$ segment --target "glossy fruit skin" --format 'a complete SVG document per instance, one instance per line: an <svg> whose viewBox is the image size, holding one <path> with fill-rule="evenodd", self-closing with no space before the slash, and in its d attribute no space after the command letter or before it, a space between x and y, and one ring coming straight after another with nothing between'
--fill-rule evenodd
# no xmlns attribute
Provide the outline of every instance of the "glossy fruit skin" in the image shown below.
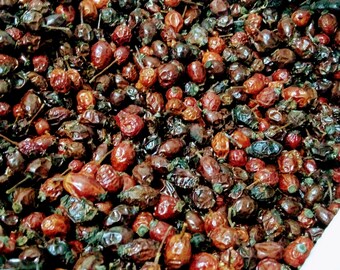
<svg viewBox="0 0 340 270"><path fill-rule="evenodd" d="M70 91L71 87L71 81L67 74L68 73L64 70L59 68L54 68L50 75L50 82L51 86L56 92L61 93L66 93Z"/></svg>
<svg viewBox="0 0 340 270"><path fill-rule="evenodd" d="M189 267L189 270L217 270L218 268L218 261L213 255L206 252L200 252L202 253L195 254L193 257Z"/></svg>
<svg viewBox="0 0 340 270"><path fill-rule="evenodd" d="M283 265L276 260L271 258L266 258L262 260L257 264L256 270L281 270Z"/></svg>
<svg viewBox="0 0 340 270"><path fill-rule="evenodd" d="M165 17L165 19L164 21L165 25L173 27L176 33L180 32L183 26L183 19L181 14L176 11L172 10L170 10Z"/></svg>
<svg viewBox="0 0 340 270"><path fill-rule="evenodd" d="M185 265L189 263L191 258L192 253L190 240L192 236L188 233L184 233L184 235L178 234L171 236L167 242L165 248L164 259L166 266L167 266L172 269L178 269Z"/></svg>
<svg viewBox="0 0 340 270"><path fill-rule="evenodd" d="M160 197L158 204L155 207L154 215L157 219L164 220L165 220L173 218L178 214L181 209L180 208L180 200L168 195L162 194Z"/></svg>
<svg viewBox="0 0 340 270"><path fill-rule="evenodd" d="M302 136L297 132L289 132L285 138L285 145L289 147L291 149L296 149L300 147L302 142Z"/></svg>
<svg viewBox="0 0 340 270"><path fill-rule="evenodd" d="M327 13L322 15L321 15L318 21L318 25L322 30L325 34L330 35L334 34L337 28L338 24L337 19L335 15L331 13Z"/></svg>
<svg viewBox="0 0 340 270"><path fill-rule="evenodd" d="M93 201L99 198L104 195L106 193L104 188L96 181L94 177L85 173L76 173L70 172L64 177L63 184L64 189L72 196L76 197L77 198L85 198L89 200Z"/></svg>
<svg viewBox="0 0 340 270"><path fill-rule="evenodd" d="M123 25L118 25L113 32L111 36L112 41L113 41L120 46L130 42L132 35L131 29L126 25L125 25L121 24Z"/></svg>
<svg viewBox="0 0 340 270"><path fill-rule="evenodd" d="M206 71L202 63L198 61L194 61L187 66L187 73L191 80L196 83L199 84L203 83L205 81L206 77Z"/></svg>
<svg viewBox="0 0 340 270"><path fill-rule="evenodd" d="M135 159L136 154L133 146L131 142L127 141L123 141L118 144L118 145L114 147L113 151L111 154L111 164L114 169L120 172L124 172L131 165L132 165Z"/></svg>
<svg viewBox="0 0 340 270"><path fill-rule="evenodd" d="M150 228L150 224L153 220L154 219L152 214L148 212L140 212L133 223L132 227L133 231L139 235L141 237L142 237L148 232Z"/></svg>
<svg viewBox="0 0 340 270"><path fill-rule="evenodd" d="M247 153L242 149L233 149L235 150L230 150L228 157L228 161L231 166L238 167L242 167L246 165L247 161Z"/></svg>
<svg viewBox="0 0 340 270"><path fill-rule="evenodd" d="M280 174L279 179L279 189L284 192L289 193L294 193L298 190L300 186L300 182L298 178L293 174Z"/></svg>
<svg viewBox="0 0 340 270"><path fill-rule="evenodd" d="M102 40L98 40L91 48L91 62L94 67L100 70L105 68L105 67L109 65L113 57L113 53L110 44L106 41Z"/></svg>
<svg viewBox="0 0 340 270"><path fill-rule="evenodd" d="M289 265L293 267L298 267L302 265L308 256L310 252L314 245L311 239L307 237L301 236L292 242L285 248L283 256L284 261Z"/></svg>
<svg viewBox="0 0 340 270"><path fill-rule="evenodd" d="M70 229L70 222L68 218L64 216L57 214L53 214L44 218L41 224L41 229L44 235L51 238L54 237L60 236L61 237L65 237L68 233Z"/></svg>
<svg viewBox="0 0 340 270"><path fill-rule="evenodd" d="M218 158L226 158L229 152L230 147L229 146L229 138L228 138L226 133L222 132L218 132L214 137L211 143L211 145L215 153Z"/></svg>
<svg viewBox="0 0 340 270"><path fill-rule="evenodd" d="M236 245L237 236L236 232L233 228L224 226L219 226L214 229L210 232L209 236L212 241L213 246L222 251L227 249Z"/></svg>
<svg viewBox="0 0 340 270"><path fill-rule="evenodd" d="M266 258L270 258L274 259L279 260L282 258L283 254L284 246L276 242L268 241L269 242L264 242L255 244L255 246L254 246L257 252L257 258L262 259Z"/></svg>
<svg viewBox="0 0 340 270"><path fill-rule="evenodd" d="M40 212L33 212L24 218L22 220L21 226L26 229L29 229L35 231L40 230L42 222L45 218L46 217L44 213Z"/></svg>
<svg viewBox="0 0 340 270"><path fill-rule="evenodd" d="M35 122L34 126L36 131L38 135L42 135L45 134L45 133L50 131L50 126L47 120L43 119L44 118L40 118Z"/></svg>
<svg viewBox="0 0 340 270"><path fill-rule="evenodd" d="M200 215L197 212L193 211L188 211L185 216L185 220L188 226L188 231L192 233L200 233L204 232L204 222Z"/></svg>
<svg viewBox="0 0 340 270"><path fill-rule="evenodd" d="M72 23L74 21L76 13L74 7L71 5L60 4L60 5L56 7L56 13L59 14L63 15L68 23Z"/></svg>
<svg viewBox="0 0 340 270"><path fill-rule="evenodd" d="M47 56L45 55L37 55L33 57L32 62L32 63L34 67L34 71L38 73L42 73L46 72L49 64L49 60Z"/></svg>
<svg viewBox="0 0 340 270"><path fill-rule="evenodd" d="M114 170L112 166L107 164L102 164L99 168L96 174L96 181L108 192L115 193L121 190L123 186L122 180L119 174Z"/></svg>
<svg viewBox="0 0 340 270"><path fill-rule="evenodd" d="M293 14L291 16L292 19L295 24L299 27L305 27L308 23L310 19L312 14L311 13L309 10L300 9L293 12Z"/></svg>
<svg viewBox="0 0 340 270"><path fill-rule="evenodd" d="M83 113L88 109L92 108L96 103L96 100L94 96L93 91L83 89L77 93L76 99L77 101L77 112L81 114L82 113Z"/></svg>
<svg viewBox="0 0 340 270"><path fill-rule="evenodd" d="M131 137L137 136L140 133L144 127L144 122L142 118L136 114L129 113L122 111L120 111L115 118L116 122L120 129L123 135Z"/></svg>
<svg viewBox="0 0 340 270"><path fill-rule="evenodd" d="M151 239L161 242L163 240L164 236L168 230L171 225L169 223L162 221L155 220L150 223L150 228L149 235ZM167 239L167 241L176 233L175 228L172 227L169 231Z"/></svg>
<svg viewBox="0 0 340 270"><path fill-rule="evenodd" d="M247 162L245 166L247 171L247 172L254 173L264 168L265 168L266 165L265 162L260 159L256 158L250 158Z"/></svg>

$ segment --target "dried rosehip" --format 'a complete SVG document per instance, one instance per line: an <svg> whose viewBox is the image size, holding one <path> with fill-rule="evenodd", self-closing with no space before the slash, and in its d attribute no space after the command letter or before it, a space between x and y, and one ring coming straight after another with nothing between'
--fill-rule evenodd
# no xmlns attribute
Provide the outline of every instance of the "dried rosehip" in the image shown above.
<svg viewBox="0 0 340 270"><path fill-rule="evenodd" d="M292 242L285 248L283 256L284 261L289 265L293 267L298 267L302 265L308 256L310 252L314 245L312 241L307 237L300 236L299 238Z"/></svg>
<svg viewBox="0 0 340 270"><path fill-rule="evenodd" d="M94 67L98 69L103 69L109 65L113 57L113 54L112 49L109 43L103 40L100 40L93 45L92 44L91 51L91 62Z"/></svg>
<svg viewBox="0 0 340 270"><path fill-rule="evenodd" d="M178 269L187 264L189 264L191 257L192 253L190 240L191 236L189 233L188 233L182 232L184 233L174 235L170 237L166 244L164 258L166 266L172 269Z"/></svg>
<svg viewBox="0 0 340 270"><path fill-rule="evenodd" d="M57 236L64 237L69 233L70 227L70 221L67 217L57 214L53 214L44 218L41 224L41 229L44 235L51 238Z"/></svg>

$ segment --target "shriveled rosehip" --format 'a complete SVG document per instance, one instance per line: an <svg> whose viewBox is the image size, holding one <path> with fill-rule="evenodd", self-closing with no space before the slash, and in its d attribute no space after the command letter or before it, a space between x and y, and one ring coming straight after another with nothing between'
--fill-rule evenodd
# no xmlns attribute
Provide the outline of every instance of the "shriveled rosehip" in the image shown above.
<svg viewBox="0 0 340 270"><path fill-rule="evenodd" d="M136 136L140 133L144 126L144 122L142 118L139 116L135 114L129 113L122 111L120 111L115 118L116 122L120 129L122 133L126 136L132 137Z"/></svg>
<svg viewBox="0 0 340 270"><path fill-rule="evenodd" d="M289 82L291 80L291 76L290 72L286 69L277 69L277 70L273 72L272 77L273 81L281 81L285 83Z"/></svg>
<svg viewBox="0 0 340 270"><path fill-rule="evenodd" d="M294 193L298 190L300 186L300 182L297 177L293 174L280 174L279 179L279 186L280 190L286 193Z"/></svg>
<svg viewBox="0 0 340 270"><path fill-rule="evenodd" d="M34 126L36 131L38 135L42 135L45 134L45 133L50 131L50 126L47 120L43 118L39 118L35 123Z"/></svg>
<svg viewBox="0 0 340 270"><path fill-rule="evenodd" d="M47 56L48 55L37 55L33 57L32 62L34 69L34 71L38 73L42 73L46 72L47 69L49 64L49 60Z"/></svg>
<svg viewBox="0 0 340 270"><path fill-rule="evenodd" d="M278 260L282 259L284 248L282 244L276 242L268 241L269 242L264 242L255 244L255 248L257 253L257 258L262 259L266 258L270 258Z"/></svg>
<svg viewBox="0 0 340 270"><path fill-rule="evenodd" d="M159 85L164 88L168 88L173 86L176 82L178 79L180 75L179 70L174 64L168 63L166 64L160 65L157 69L157 74Z"/></svg>
<svg viewBox="0 0 340 270"><path fill-rule="evenodd" d="M7 116L10 112L11 107L10 104L9 104L5 102L0 102L0 117L2 117Z"/></svg>
<svg viewBox="0 0 340 270"><path fill-rule="evenodd" d="M250 158L247 162L245 166L247 171L247 172L254 173L264 168L265 168L266 165L265 162L260 159L256 158Z"/></svg>
<svg viewBox="0 0 340 270"><path fill-rule="evenodd" d="M234 228L223 226L218 226L210 232L209 236L211 240L213 245L217 248L222 251L227 249L236 245L237 235L237 234Z"/></svg>
<svg viewBox="0 0 340 270"><path fill-rule="evenodd" d="M101 9L107 6L109 2L109 0L92 0L94 3L97 9Z"/></svg>
<svg viewBox="0 0 340 270"><path fill-rule="evenodd" d="M229 152L229 139L226 133L224 132L218 132L213 138L211 144L212 147L214 152L218 158L225 159L227 156Z"/></svg>
<svg viewBox="0 0 340 270"><path fill-rule="evenodd" d="M218 268L218 261L216 257L211 254L204 252L200 252L202 253L195 254L193 257L189 267L189 270L217 270Z"/></svg>
<svg viewBox="0 0 340 270"><path fill-rule="evenodd" d="M262 91L266 85L266 78L263 74L257 73L255 74L244 82L243 85L244 88L243 91L248 94L255 95L256 95Z"/></svg>
<svg viewBox="0 0 340 270"><path fill-rule="evenodd" d="M205 216L204 221L204 226L205 232L209 235L211 231L218 227L223 227L228 225L227 217L226 215L225 208L223 208L216 211L211 211Z"/></svg>
<svg viewBox="0 0 340 270"><path fill-rule="evenodd" d="M110 64L111 61L113 56L112 48L108 42L104 40L98 40L91 48L91 62L95 68L99 69L103 69Z"/></svg>
<svg viewBox="0 0 340 270"><path fill-rule="evenodd" d="M203 52L202 63L204 65L205 65L210 61L214 61L223 62L223 60L222 56L217 53L208 51L204 53Z"/></svg>
<svg viewBox="0 0 340 270"><path fill-rule="evenodd" d="M289 133L288 133L284 141L285 141L285 145L289 147L291 149L295 149L301 146L302 141L302 137L300 133L297 131L293 131Z"/></svg>
<svg viewBox="0 0 340 270"><path fill-rule="evenodd" d="M258 264L257 263L256 270L281 270L283 266L281 266L283 265L276 260L271 258L264 258L266 259L262 259Z"/></svg>
<svg viewBox="0 0 340 270"><path fill-rule="evenodd" d="M143 68L140 72L139 77L139 81L144 87L148 88L152 86L156 83L157 79L157 71L152 68Z"/></svg>
<svg viewBox="0 0 340 270"><path fill-rule="evenodd" d="M194 233L200 233L204 232L204 222L200 215L196 212L191 210L187 212L185 216L185 222L187 223L188 227L187 227L189 232Z"/></svg>
<svg viewBox="0 0 340 270"><path fill-rule="evenodd" d="M247 161L247 153L242 149L232 149L234 150L230 150L228 157L228 163L232 166L238 167L242 167L246 165Z"/></svg>
<svg viewBox="0 0 340 270"><path fill-rule="evenodd" d="M139 235L141 237L142 237L148 232L150 227L150 223L153 221L153 217L151 213L147 212L140 212L133 223L132 227L133 231Z"/></svg>
<svg viewBox="0 0 340 270"><path fill-rule="evenodd" d="M183 202L178 199L168 195L162 194L160 197L158 204L155 207L154 216L158 219L165 220L174 218L177 215L182 211L183 203Z"/></svg>
<svg viewBox="0 0 340 270"><path fill-rule="evenodd" d="M55 10L57 14L61 14L65 19L68 23L72 23L74 21L76 13L74 7L71 5L61 4L55 8L57 9Z"/></svg>
<svg viewBox="0 0 340 270"><path fill-rule="evenodd" d="M268 108L274 105L277 100L278 102L279 96L279 91L273 87L266 87L256 95L256 100L259 106L263 107L264 108Z"/></svg>
<svg viewBox="0 0 340 270"><path fill-rule="evenodd" d="M77 198L85 198L92 201L99 199L101 196L105 195L105 191L103 187L98 183L92 175L90 175L81 172L77 173L70 172L64 177L63 184L64 189L72 196L76 197Z"/></svg>
<svg viewBox="0 0 340 270"><path fill-rule="evenodd" d="M208 40L208 47L209 51L214 52L218 54L221 54L225 48L226 46L224 39L220 37L216 36L217 37L209 37Z"/></svg>
<svg viewBox="0 0 340 270"><path fill-rule="evenodd" d="M163 239L166 233L171 225L170 224L163 221L153 220L150 224L150 228L149 235L151 239L161 242ZM175 228L171 227L170 229L166 240L168 241L170 238L172 236L176 234Z"/></svg>
<svg viewBox="0 0 340 270"><path fill-rule="evenodd" d="M180 4L181 0L165 0L164 3L164 5L170 7L174 8L178 6Z"/></svg>
<svg viewBox="0 0 340 270"><path fill-rule="evenodd" d="M121 24L116 27L111 36L112 41L113 41L119 46L123 45L130 42L131 38L132 38L132 34L131 30L127 25Z"/></svg>
<svg viewBox="0 0 340 270"><path fill-rule="evenodd" d="M33 212L21 220L21 227L25 229L29 229L35 231L40 230L42 222L45 218L46 217L44 213L40 212Z"/></svg>
<svg viewBox="0 0 340 270"><path fill-rule="evenodd" d="M79 172L82 168L84 166L84 162L80 160L75 159L71 161L68 166L68 170L69 168L71 172Z"/></svg>
<svg viewBox="0 0 340 270"><path fill-rule="evenodd" d="M111 164L114 169L118 171L123 172L131 165L132 165L135 159L136 154L132 143L128 141L122 141L116 146L114 148L111 154Z"/></svg>
<svg viewBox="0 0 340 270"><path fill-rule="evenodd" d="M290 86L288 87L283 89L281 94L282 96L285 100L292 99L297 102L298 106L301 108L305 107L311 100L312 98L308 92L304 89L300 87L294 86Z"/></svg>
<svg viewBox="0 0 340 270"><path fill-rule="evenodd" d="M192 255L190 239L191 239L191 235L188 233L177 234L170 237L166 244L164 256L164 259L165 265L171 269L178 269L185 265L189 263Z"/></svg>
<svg viewBox="0 0 340 270"><path fill-rule="evenodd" d="M66 71L60 68L54 68L50 75L50 84L51 86L56 92L61 93L66 93L70 91L71 87L71 81Z"/></svg>
<svg viewBox="0 0 340 270"><path fill-rule="evenodd" d="M187 73L191 80L196 83L200 84L204 82L206 78L206 71L203 64L199 61L193 61L195 62L191 62L187 67Z"/></svg>
<svg viewBox="0 0 340 270"><path fill-rule="evenodd" d="M249 15L245 21L244 26L245 32L251 36L257 34L261 26L262 22L262 18L259 14L253 13L251 14L249 14Z"/></svg>
<svg viewBox="0 0 340 270"><path fill-rule="evenodd" d="M123 185L120 175L114 170L112 166L107 164L102 164L99 168L96 174L96 180L106 191L114 193L117 192L122 189Z"/></svg>
<svg viewBox="0 0 340 270"><path fill-rule="evenodd" d="M96 103L96 100L93 91L87 90L82 90L78 92L76 97L77 103L77 110L80 114L84 112L88 109L90 109L94 107Z"/></svg>
<svg viewBox="0 0 340 270"><path fill-rule="evenodd" d="M67 217L57 214L53 214L44 218L41 224L41 229L44 235L51 238L59 236L61 237L65 237L68 233L70 229L70 221Z"/></svg>
<svg viewBox="0 0 340 270"><path fill-rule="evenodd" d="M337 19L335 15L331 13L328 13L321 15L318 20L318 25L322 30L322 31L328 35L331 35L335 33L337 29L338 24Z"/></svg>
<svg viewBox="0 0 340 270"><path fill-rule="evenodd" d="M310 252L314 245L311 239L307 237L301 236L292 242L285 248L283 256L284 261L289 265L293 267L298 267L302 265L308 256Z"/></svg>
<svg viewBox="0 0 340 270"><path fill-rule="evenodd" d="M294 11L291 16L292 21L299 27L305 27L308 23L312 15L310 11L306 9L299 9L295 11Z"/></svg>
<svg viewBox="0 0 340 270"><path fill-rule="evenodd" d="M172 26L176 33L180 32L183 26L183 19L181 14L174 10L169 10L171 11L168 11L165 17L164 22L166 26Z"/></svg>
<svg viewBox="0 0 340 270"><path fill-rule="evenodd" d="M231 135L231 136L233 140L231 142L236 146L239 148L245 149L251 145L250 138L244 134L241 129L236 129Z"/></svg>
<svg viewBox="0 0 340 270"><path fill-rule="evenodd" d="M83 15L84 19L91 21L93 21L97 20L98 14L97 8L92 0L82 0L79 5L79 9L80 9Z"/></svg>
<svg viewBox="0 0 340 270"><path fill-rule="evenodd" d="M265 183L268 185L273 186L277 185L279 182L279 175L275 168L275 167L268 165L265 168L261 169L254 173L254 182Z"/></svg>
<svg viewBox="0 0 340 270"><path fill-rule="evenodd" d="M220 107L221 103L220 97L214 92L213 91L209 91L205 93L201 99L201 102L204 109L211 111L218 111Z"/></svg>
<svg viewBox="0 0 340 270"><path fill-rule="evenodd" d="M199 108L195 106L189 106L182 112L182 116L183 120L188 121L193 121L197 120L201 118L201 112L200 108Z"/></svg>
<svg viewBox="0 0 340 270"><path fill-rule="evenodd" d="M118 65L120 65L126 62L130 55L130 48L127 46L118 46L120 47L116 48L113 54L116 62L117 62Z"/></svg>
<svg viewBox="0 0 340 270"><path fill-rule="evenodd" d="M172 98L182 100L183 96L183 92L182 88L181 88L177 86L174 86L170 88L166 91L166 96L167 100L174 99Z"/></svg>
<svg viewBox="0 0 340 270"><path fill-rule="evenodd" d="M39 194L40 200L45 201L43 200L53 201L57 200L61 195L63 192L63 186L62 184L63 176L59 174L57 174L52 177L47 179L40 187Z"/></svg>
<svg viewBox="0 0 340 270"><path fill-rule="evenodd" d="M180 152L184 146L184 143L182 139L176 138L171 138L162 143L158 150L159 155L163 155L167 158L172 157Z"/></svg>
<svg viewBox="0 0 340 270"><path fill-rule="evenodd" d="M327 35L323 33L322 33L315 35L314 38L317 42L324 45L328 45L331 41L330 37Z"/></svg>
<svg viewBox="0 0 340 270"><path fill-rule="evenodd" d="M280 172L283 173L295 173L302 168L303 162L302 158L300 154L297 150L290 150L292 151L283 152L279 157L277 162L278 162Z"/></svg>

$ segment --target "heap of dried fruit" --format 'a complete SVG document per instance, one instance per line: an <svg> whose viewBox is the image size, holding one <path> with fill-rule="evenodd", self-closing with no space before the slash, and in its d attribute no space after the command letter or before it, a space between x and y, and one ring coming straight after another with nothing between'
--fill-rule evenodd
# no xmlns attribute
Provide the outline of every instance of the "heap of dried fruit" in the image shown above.
<svg viewBox="0 0 340 270"><path fill-rule="evenodd" d="M0 4L0 269L191 269L227 270L256 269L295 269L302 265L313 246L340 207L340 29L338 25L340 2L332 0L203 0L199 1L185 0L3 0Z"/></svg>

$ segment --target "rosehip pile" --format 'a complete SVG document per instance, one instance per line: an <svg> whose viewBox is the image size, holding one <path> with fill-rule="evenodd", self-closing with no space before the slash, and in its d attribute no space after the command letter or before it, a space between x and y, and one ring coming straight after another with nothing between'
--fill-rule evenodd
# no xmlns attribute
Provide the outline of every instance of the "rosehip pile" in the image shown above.
<svg viewBox="0 0 340 270"><path fill-rule="evenodd" d="M0 269L109 269L142 269L237 270L246 269L267 270L297 269L304 263L315 243L340 208L340 88L340 0L187 0L2 0L0 6Z"/></svg>

